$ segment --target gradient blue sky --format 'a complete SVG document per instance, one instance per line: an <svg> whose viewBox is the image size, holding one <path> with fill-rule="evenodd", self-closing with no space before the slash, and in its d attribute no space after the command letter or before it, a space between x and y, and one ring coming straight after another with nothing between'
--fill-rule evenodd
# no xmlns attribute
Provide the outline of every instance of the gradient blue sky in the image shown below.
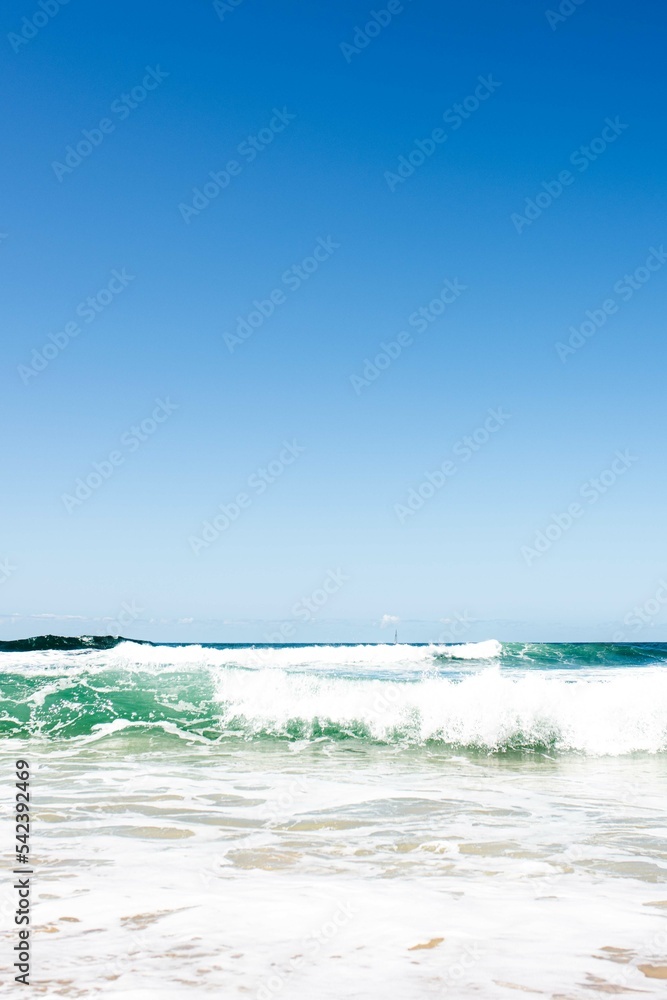
<svg viewBox="0 0 667 1000"><path fill-rule="evenodd" d="M114 632L161 640L264 641L280 622L294 622L293 640L383 640L382 616L396 616L404 640L435 640L457 614L477 619L462 638L666 638L667 618L656 595L667 566L664 532L664 295L667 267L658 268L630 297L613 287L665 242L664 4L586 1L552 28L543 2L449 4L412 0L358 53L341 50L385 3L304 4L246 0L220 16L212 3L68 3L24 44L11 39L41 7L13 0L2 9L3 156L0 253L5 280L2 377L4 512L0 546L0 632L4 638L43 632ZM356 394L350 379L441 290L446 278L467 288L373 383ZM512 416L414 515L400 520L394 508L499 406ZM76 315L77 306L125 268L135 279L35 377L21 378L21 367ZM287 297L249 340L230 353L223 336L276 287ZM178 207L232 158L243 168L200 214L185 222ZM253 501L218 539L196 555L189 540L242 490ZM554 346L611 297L619 308L565 363ZM384 175L438 126L448 138L392 192ZM510 217L568 167L573 181L520 234ZM309 254L321 236L341 245L298 290L287 290L280 277ZM248 478L294 440L305 450L261 496L247 489ZM68 512L62 498L116 449L125 459L88 499ZM115 129L60 181L53 164L107 116ZM574 501L584 513L530 565L521 551ZM135 451L119 443L130 428L151 415L157 397L174 401L178 408ZM610 466L618 449L638 458L594 504L581 498L581 487ZM237 152L240 143L269 125L276 107L296 116L251 163ZM442 116L490 74L501 85L456 129ZM168 76L123 118L111 106L145 77L147 67L157 67ZM601 133L609 117L627 126L584 171L569 160ZM293 608L338 569L346 578L309 622ZM642 628L623 619L649 601Z"/></svg>

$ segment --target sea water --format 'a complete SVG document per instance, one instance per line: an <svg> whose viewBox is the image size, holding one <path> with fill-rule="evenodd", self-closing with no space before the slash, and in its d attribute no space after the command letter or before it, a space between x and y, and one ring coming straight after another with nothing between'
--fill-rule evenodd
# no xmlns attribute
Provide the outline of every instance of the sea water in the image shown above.
<svg viewBox="0 0 667 1000"><path fill-rule="evenodd" d="M185 994L256 998L517 998L521 993L563 1000L601 994L663 996L667 971L667 644L534 644L247 646L151 645L112 638L41 639L0 644L0 775L5 817L12 816L14 762L25 757L31 764L32 980L34 992L51 996L179 997ZM13 989L14 891L8 874L0 888L2 990ZM6 870L13 866L13 829L2 823Z"/></svg>

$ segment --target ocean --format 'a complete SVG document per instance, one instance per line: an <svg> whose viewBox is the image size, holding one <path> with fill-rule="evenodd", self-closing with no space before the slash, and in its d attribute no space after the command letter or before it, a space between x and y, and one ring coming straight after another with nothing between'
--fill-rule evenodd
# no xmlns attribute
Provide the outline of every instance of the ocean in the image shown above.
<svg viewBox="0 0 667 1000"><path fill-rule="evenodd" d="M663 996L667 974L667 644L558 644L481 642L456 645L158 645L108 637L50 637L0 643L0 753L4 815L11 815L16 760L31 764L32 989L48 996L182 997L317 998L502 1000L523 994L565 1000L605 994ZM3 982L12 981L15 893L8 875L1 888ZM11 869L12 831L5 822L5 853Z"/></svg>

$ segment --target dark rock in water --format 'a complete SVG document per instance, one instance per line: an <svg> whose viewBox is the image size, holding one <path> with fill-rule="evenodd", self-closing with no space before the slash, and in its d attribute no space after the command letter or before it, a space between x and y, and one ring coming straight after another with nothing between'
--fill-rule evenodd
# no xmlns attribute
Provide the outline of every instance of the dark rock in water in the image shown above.
<svg viewBox="0 0 667 1000"><path fill-rule="evenodd" d="M123 637L107 635L103 636L61 636L49 634L22 639L0 642L0 651L9 652L22 652L51 650L106 649L112 648L120 642L125 641Z"/></svg>

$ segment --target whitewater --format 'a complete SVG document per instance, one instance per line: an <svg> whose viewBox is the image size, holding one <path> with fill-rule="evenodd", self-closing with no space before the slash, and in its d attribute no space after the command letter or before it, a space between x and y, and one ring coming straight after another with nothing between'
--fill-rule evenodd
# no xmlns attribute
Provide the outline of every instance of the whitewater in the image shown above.
<svg viewBox="0 0 667 1000"><path fill-rule="evenodd" d="M0 796L7 815L12 801L11 774L19 757L31 761L34 865L34 989L42 995L175 998L191 995L340 1000L362 996L504 1000L524 993L571 1000L604 994L662 996L667 972L667 644L574 644L477 642L453 644L201 645L150 644L112 636L43 637L0 643ZM0 891L0 973L10 980L11 888L7 880Z"/></svg>
<svg viewBox="0 0 667 1000"><path fill-rule="evenodd" d="M495 640L454 645L170 646L83 637L72 649L55 648L59 639L0 651L4 681L0 696L0 734L59 739L99 738L124 726L169 727L187 740L198 737L213 741L235 738L367 740L400 745L441 743L453 747L491 751L550 750L594 754L663 753L667 748L667 647L660 645L502 644Z"/></svg>

